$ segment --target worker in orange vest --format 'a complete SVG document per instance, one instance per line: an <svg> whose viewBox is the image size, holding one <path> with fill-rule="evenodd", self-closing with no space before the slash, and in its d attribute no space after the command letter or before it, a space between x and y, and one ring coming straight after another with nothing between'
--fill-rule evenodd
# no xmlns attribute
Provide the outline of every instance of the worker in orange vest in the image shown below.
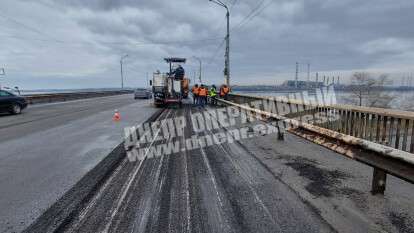
<svg viewBox="0 0 414 233"><path fill-rule="evenodd" d="M227 96L230 91L230 88L225 84L223 84L220 88L220 94L219 92L220 97L226 99L227 101Z"/></svg>
<svg viewBox="0 0 414 233"><path fill-rule="evenodd" d="M193 99L193 103L194 105L198 104L199 87L198 84L195 84L192 89Z"/></svg>
<svg viewBox="0 0 414 233"><path fill-rule="evenodd" d="M205 104L206 104L207 100L208 91L206 87L202 84L199 90L199 103L203 108Z"/></svg>
<svg viewBox="0 0 414 233"><path fill-rule="evenodd" d="M201 101L200 94L199 94L201 89L201 85L199 85L197 91L198 91L197 100L197 105L200 105L201 103Z"/></svg>

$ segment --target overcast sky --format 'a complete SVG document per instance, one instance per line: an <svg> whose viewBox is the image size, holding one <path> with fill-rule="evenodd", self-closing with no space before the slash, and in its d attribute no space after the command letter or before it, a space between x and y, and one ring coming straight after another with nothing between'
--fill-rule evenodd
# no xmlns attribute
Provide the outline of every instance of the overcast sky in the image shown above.
<svg viewBox="0 0 414 233"><path fill-rule="evenodd" d="M19 86L23 89L60 88L120 87L120 57L126 53L130 56L125 60L126 86L145 86L146 72L150 74L157 69L166 72L167 66L162 59L168 56L187 57L188 61L184 67L189 76L198 69L198 62L191 57L196 56L203 60L203 79L208 83L223 83L225 20L225 10L207 0L13 0L2 0L0 16L0 67L5 67L6 75L0 78L0 85ZM346 76L355 69L391 73L412 72L414 63L414 0L224 0L231 9L231 68L233 84L274 84L294 77L295 62L301 62L301 78L306 79L307 62L311 64L312 78L317 70L322 75Z"/></svg>

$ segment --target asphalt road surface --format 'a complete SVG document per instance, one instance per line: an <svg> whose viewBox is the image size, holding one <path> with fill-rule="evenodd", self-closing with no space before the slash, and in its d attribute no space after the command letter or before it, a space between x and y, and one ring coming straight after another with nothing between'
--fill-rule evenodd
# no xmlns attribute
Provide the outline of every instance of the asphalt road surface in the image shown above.
<svg viewBox="0 0 414 233"><path fill-rule="evenodd" d="M48 208L114 148L123 140L123 128L143 122L156 111L150 104L149 100L134 100L132 94L115 96L30 106L20 115L15 116L5 115L0 115L0 232L19 232L32 223L42 212ZM116 108L121 115L121 122L113 122L112 117Z"/></svg>
<svg viewBox="0 0 414 233"><path fill-rule="evenodd" d="M244 148L238 144L235 143L196 149L158 157L148 158L142 161L130 162L125 156L118 168L114 170L111 176L87 203L60 226L57 232L246 232L330 232L334 231L330 225L326 223L316 210L303 201L292 189L281 182L261 164ZM171 117L186 116L188 126L185 131L185 135L179 138L180 143L184 145L184 139L190 137L193 133L190 121L190 111L198 111L187 107L179 110L167 110L161 115L160 119ZM48 227L55 221L51 216L44 216L26 232L47 232Z"/></svg>
<svg viewBox="0 0 414 233"><path fill-rule="evenodd" d="M118 163L113 163L113 169L100 169L101 163L92 170L108 172L95 184L87 185L95 179L88 174L29 227L24 232L225 232L414 232L413 218L414 214L414 190L413 186L391 176L387 180L387 190L385 195L373 196L369 194L372 171L370 167L345 158L331 151L288 133L284 141L278 141L276 134L257 134L248 130L250 137L231 143L225 143L188 150L179 150L173 154L165 154L131 162L121 149L116 157L113 152L106 158L119 158ZM202 109L186 106L182 109L167 109L158 116L159 120L173 117L186 116L186 126L184 135L174 139L164 139L149 145L160 145L177 140L181 145L195 133L189 117ZM196 134L200 136L210 133L228 132L234 128L222 125L219 129L209 130ZM257 121L234 127L254 126ZM82 194L86 190L92 190L86 195ZM103 163L103 167L107 166L111 163Z"/></svg>

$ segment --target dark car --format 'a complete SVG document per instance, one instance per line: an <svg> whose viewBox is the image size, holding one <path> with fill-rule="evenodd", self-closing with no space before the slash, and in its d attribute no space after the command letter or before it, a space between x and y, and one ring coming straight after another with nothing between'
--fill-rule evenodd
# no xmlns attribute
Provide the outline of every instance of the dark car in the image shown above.
<svg viewBox="0 0 414 233"><path fill-rule="evenodd" d="M0 90L0 112L8 112L12 114L20 114L23 109L27 107L27 103L25 99L10 92L4 90Z"/></svg>
<svg viewBox="0 0 414 233"><path fill-rule="evenodd" d="M150 90L144 89L136 89L134 92L134 99L148 99L152 98L152 92Z"/></svg>

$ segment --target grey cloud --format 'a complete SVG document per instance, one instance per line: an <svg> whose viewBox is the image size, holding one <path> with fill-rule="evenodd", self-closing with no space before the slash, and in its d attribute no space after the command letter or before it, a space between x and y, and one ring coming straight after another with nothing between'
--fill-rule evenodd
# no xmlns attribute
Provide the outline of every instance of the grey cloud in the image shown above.
<svg viewBox="0 0 414 233"><path fill-rule="evenodd" d="M231 42L231 68L235 83L258 83L257 79L251 77L271 76L282 79L288 78L287 72L293 76L295 62L311 63L313 71L332 71L342 70L346 73L351 70L377 68L396 70L404 63L405 67L409 66L414 53L413 39L414 35L411 25L414 20L414 2L406 0L389 1L385 0L272 0L264 0L263 5L268 6L240 28L235 28L261 0L239 0L232 9L231 16L232 31ZM9 52L18 50L16 46L22 46L35 53L42 47L54 51L54 55L66 63L69 51L73 53L70 57L82 57L81 62L95 68L75 70L76 62L70 73L91 80L101 76L104 81L118 74L118 58L123 54L130 54L127 64L127 71L131 85L142 85L142 79L137 78L148 72L165 68L161 57L174 55L188 57L187 71L191 74L198 64L190 58L194 55L201 57L205 63L213 61L204 67L206 79L212 82L221 82L222 78L224 47L218 48L224 37L225 29L225 10L205 0L185 0L175 1L147 0L42 0L44 14L62 14L62 23L72 26L68 30L74 32L70 39L66 38L69 32L61 32L55 33L52 29L61 25L56 22L47 22L26 8L24 18L33 19L30 25L48 29L47 33L67 42L63 44L10 40ZM25 58L26 63L32 62L35 67L45 67L45 70L66 70L64 65L52 64L52 69L34 57ZM30 66L18 67L14 67L22 76L26 72L30 73ZM18 28L11 33L22 32L20 37L28 36L24 28ZM9 22L3 21L5 28L16 27ZM76 50L61 49L62 46L76 47ZM7 0L10 6L19 5ZM26 1L39 5L39 1ZM68 42L81 42L74 46ZM0 62L9 59L4 56ZM18 19L19 15L9 15ZM229 6L234 0L228 0ZM19 60L17 54L13 60ZM109 86L113 82L105 81ZM35 35L43 39L42 35Z"/></svg>

